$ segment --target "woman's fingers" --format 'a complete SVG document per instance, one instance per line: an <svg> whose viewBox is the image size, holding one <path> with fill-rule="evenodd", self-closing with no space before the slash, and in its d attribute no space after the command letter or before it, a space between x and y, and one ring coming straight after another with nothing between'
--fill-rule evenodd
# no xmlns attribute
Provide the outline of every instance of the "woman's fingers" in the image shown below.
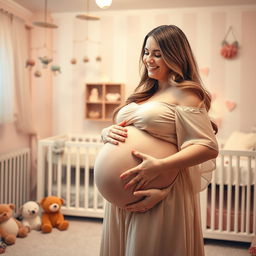
<svg viewBox="0 0 256 256"><path fill-rule="evenodd" d="M146 181L140 180L140 181L136 186L134 190L135 191L142 189L144 189L148 183L148 181Z"/></svg>
<svg viewBox="0 0 256 256"><path fill-rule="evenodd" d="M124 189L127 189L132 186L136 184L140 183L140 178L137 176L135 177L129 181L129 182L125 184Z"/></svg>
<svg viewBox="0 0 256 256"><path fill-rule="evenodd" d="M126 171L121 174L120 177L121 179L125 179L125 178L134 174L137 174L138 173L140 169L140 165L137 166Z"/></svg>

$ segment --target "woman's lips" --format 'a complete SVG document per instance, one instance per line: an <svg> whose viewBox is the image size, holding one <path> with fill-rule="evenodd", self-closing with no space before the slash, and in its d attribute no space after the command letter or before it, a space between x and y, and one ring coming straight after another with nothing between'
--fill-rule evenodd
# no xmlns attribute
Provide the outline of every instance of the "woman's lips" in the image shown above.
<svg viewBox="0 0 256 256"><path fill-rule="evenodd" d="M154 67L149 66L147 67L148 71L153 71L159 68L157 67L159 66L154 66Z"/></svg>

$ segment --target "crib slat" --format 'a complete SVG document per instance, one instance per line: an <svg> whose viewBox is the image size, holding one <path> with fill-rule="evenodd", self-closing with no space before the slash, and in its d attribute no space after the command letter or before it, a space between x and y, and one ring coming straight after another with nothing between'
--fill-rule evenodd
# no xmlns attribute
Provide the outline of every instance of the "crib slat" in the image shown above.
<svg viewBox="0 0 256 256"><path fill-rule="evenodd" d="M71 183L71 163L70 156L71 152L70 151L70 147L67 147L67 159L66 176L66 206L69 208L71 205L70 199L71 200L70 196L71 190L70 192L71 187L70 189Z"/></svg>
<svg viewBox="0 0 256 256"><path fill-rule="evenodd" d="M239 191L240 175L239 167L240 165L240 160L239 156L236 156L236 165L235 170L236 174L235 189L235 204L234 211L235 209L234 218L234 230L237 234L238 230L238 220L239 214L238 216L239 207L238 209L239 203Z"/></svg>
<svg viewBox="0 0 256 256"><path fill-rule="evenodd" d="M211 187L211 216L210 214L211 218L211 222L210 226L211 230L214 230L215 228L215 220L216 204L216 185L215 181L216 179L216 175L214 171L213 175L213 179Z"/></svg>
<svg viewBox="0 0 256 256"><path fill-rule="evenodd" d="M223 182L224 176L223 178L224 174L224 157L225 156L221 155L221 170L219 190L219 230L222 231L223 229L223 204L224 190L224 186Z"/></svg>
<svg viewBox="0 0 256 256"><path fill-rule="evenodd" d="M57 197L61 197L61 178L62 176L61 171L62 173L61 167L62 169L61 159L60 157L56 158L58 159L57 164Z"/></svg>
<svg viewBox="0 0 256 256"><path fill-rule="evenodd" d="M242 186L242 191L241 206L241 232L245 232L245 227L244 229L245 225L245 186Z"/></svg>
<svg viewBox="0 0 256 256"><path fill-rule="evenodd" d="M53 166L52 157L52 148L50 145L48 148L48 154L47 152L48 156L48 192L47 190L48 195L52 195L52 164Z"/></svg>
<svg viewBox="0 0 256 256"><path fill-rule="evenodd" d="M12 160L13 162L13 157L11 157L8 162L9 162L8 165L8 172L11 173L9 180L9 184L10 184L9 188L8 199L8 203L11 203L13 199L12 198L12 188L14 187L13 180L13 175L14 177L13 171ZM18 167L19 169L20 167L20 162Z"/></svg>
<svg viewBox="0 0 256 256"><path fill-rule="evenodd" d="M250 188L251 184L250 185L251 181L251 157L248 157L247 160L248 161L247 164L248 171L247 180L247 190L246 207L246 233L249 234L250 232L250 211L251 195L251 186Z"/></svg>
<svg viewBox="0 0 256 256"><path fill-rule="evenodd" d="M227 207L227 216L226 214L227 222L227 231L230 232L231 228L231 202L232 188L231 183L232 185L232 159L233 161L231 154L229 157L229 167L227 171L228 171L228 190Z"/></svg>
<svg viewBox="0 0 256 256"><path fill-rule="evenodd" d="M89 205L89 170L90 172L89 166L90 168L89 163L89 149L90 148L86 147L85 158L85 178L84 182L85 186L85 190L84 201L85 209L88 209Z"/></svg>
<svg viewBox="0 0 256 256"><path fill-rule="evenodd" d="M5 162L5 177L6 191L8 191L9 194L10 192L9 193L10 188L8 189L9 180L8 179L9 166L8 165L8 160L3 161ZM4 201L7 203L8 201L8 195L6 192L5 195Z"/></svg>
<svg viewBox="0 0 256 256"><path fill-rule="evenodd" d="M14 195L14 199L15 197L17 201L16 203L17 205L21 205L21 203L24 197L24 194L27 188L21 188L22 184L24 184L24 180L23 175L24 177L24 171L23 171L25 168L24 163L23 166L20 170L18 170L17 165L17 161L15 158L13 165L14 177L15 181L16 181L15 187L17 188L16 190L16 194ZM17 182L18 181L19 181L22 180L22 182ZM14 192L15 194L15 191Z"/></svg>
<svg viewBox="0 0 256 256"><path fill-rule="evenodd" d="M75 207L77 208L79 207L80 197L80 156L79 151L80 149L77 145L76 150L76 163L75 174L76 172L75 178L76 176L75 183L75 199L76 197L75 203Z"/></svg>

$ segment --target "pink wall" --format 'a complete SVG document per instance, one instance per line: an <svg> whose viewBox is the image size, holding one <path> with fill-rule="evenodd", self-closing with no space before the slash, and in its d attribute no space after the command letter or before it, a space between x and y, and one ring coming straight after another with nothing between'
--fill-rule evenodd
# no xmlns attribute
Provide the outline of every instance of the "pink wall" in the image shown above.
<svg viewBox="0 0 256 256"><path fill-rule="evenodd" d="M1 126L0 127L0 154L2 153L6 153L10 151L25 147L29 147L29 139L27 135L24 135L17 133L14 123L9 123Z"/></svg>

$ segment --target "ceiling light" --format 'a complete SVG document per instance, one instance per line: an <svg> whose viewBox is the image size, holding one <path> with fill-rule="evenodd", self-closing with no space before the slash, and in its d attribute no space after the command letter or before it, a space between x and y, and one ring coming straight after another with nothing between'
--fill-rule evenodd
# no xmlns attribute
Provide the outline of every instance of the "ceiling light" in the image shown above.
<svg viewBox="0 0 256 256"><path fill-rule="evenodd" d="M96 3L100 8L105 9L110 7L112 3L112 0L96 0Z"/></svg>

